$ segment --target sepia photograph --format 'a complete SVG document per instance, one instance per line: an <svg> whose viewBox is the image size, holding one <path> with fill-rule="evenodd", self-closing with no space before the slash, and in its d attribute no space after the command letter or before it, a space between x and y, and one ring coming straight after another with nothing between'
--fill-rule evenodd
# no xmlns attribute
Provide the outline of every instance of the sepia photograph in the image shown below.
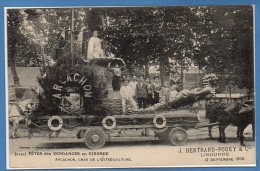
<svg viewBox="0 0 260 171"><path fill-rule="evenodd" d="M179 167L213 167L240 166L251 167L256 165L255 123L254 26L254 5L223 5L221 6L183 6L71 7L33 7L5 8L6 85L7 165L8 169L95 168Z"/></svg>

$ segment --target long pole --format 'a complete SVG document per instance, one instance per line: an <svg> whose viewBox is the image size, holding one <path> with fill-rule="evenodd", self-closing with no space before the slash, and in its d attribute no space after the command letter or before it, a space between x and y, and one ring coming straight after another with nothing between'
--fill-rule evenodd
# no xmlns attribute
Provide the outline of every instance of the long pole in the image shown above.
<svg viewBox="0 0 260 171"><path fill-rule="evenodd" d="M72 62L72 66L74 66L74 9L72 9L72 14L71 29L71 52Z"/></svg>
<svg viewBox="0 0 260 171"><path fill-rule="evenodd" d="M184 67L184 62L182 58L181 60L181 87L182 91L184 87L183 83L184 85L184 79L183 81L184 77L184 71L183 73Z"/></svg>
<svg viewBox="0 0 260 171"><path fill-rule="evenodd" d="M41 44L41 48L42 58L42 64L43 62L42 67L44 73L46 71L45 60L45 54L44 49L43 40L40 40Z"/></svg>

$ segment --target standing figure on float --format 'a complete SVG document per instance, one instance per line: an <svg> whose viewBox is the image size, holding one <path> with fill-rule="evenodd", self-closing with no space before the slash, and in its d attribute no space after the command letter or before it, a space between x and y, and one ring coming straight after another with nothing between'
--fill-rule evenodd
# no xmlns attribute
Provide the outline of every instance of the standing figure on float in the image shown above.
<svg viewBox="0 0 260 171"><path fill-rule="evenodd" d="M98 36L98 32L95 30L94 32L93 30L93 35L90 39L88 43L88 50L87 59L90 60L96 58L102 58L104 54L103 49L102 51L101 44L102 40L97 37Z"/></svg>

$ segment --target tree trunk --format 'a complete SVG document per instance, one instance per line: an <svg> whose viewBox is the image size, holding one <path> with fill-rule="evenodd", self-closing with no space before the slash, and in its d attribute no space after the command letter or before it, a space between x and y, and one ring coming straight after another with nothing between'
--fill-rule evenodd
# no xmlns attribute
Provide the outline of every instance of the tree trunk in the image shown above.
<svg viewBox="0 0 260 171"><path fill-rule="evenodd" d="M231 98L233 98L231 96L232 92L230 82L228 82L228 86L229 96L229 102L231 102Z"/></svg>
<svg viewBox="0 0 260 171"><path fill-rule="evenodd" d="M149 68L148 61L145 65L145 76L148 77L149 77Z"/></svg>
<svg viewBox="0 0 260 171"><path fill-rule="evenodd" d="M91 11L89 9L85 9L85 13L86 17L85 24L86 30L85 28L83 34L82 49L82 54L86 60L87 58L87 57L88 51L87 53L88 47L88 43L89 39L91 36L91 28L90 24L91 16Z"/></svg>
<svg viewBox="0 0 260 171"><path fill-rule="evenodd" d="M160 76L161 84L163 84L166 80L165 75L166 77L166 67L168 63L168 58L163 56L160 56L159 58L159 62Z"/></svg>
<svg viewBox="0 0 260 171"><path fill-rule="evenodd" d="M14 84L15 85L20 85L19 78L17 74L16 67L16 61L15 63L16 59L15 54L15 50L12 50L13 54L12 52L12 56L10 62L11 73L13 78Z"/></svg>
<svg viewBox="0 0 260 171"><path fill-rule="evenodd" d="M87 58L87 54L88 46L89 34L90 36L89 31L88 29L83 30L85 31L83 34L82 49L82 57L83 55L86 60Z"/></svg>
<svg viewBox="0 0 260 171"><path fill-rule="evenodd" d="M252 99L251 98L251 88L248 88L248 100Z"/></svg>

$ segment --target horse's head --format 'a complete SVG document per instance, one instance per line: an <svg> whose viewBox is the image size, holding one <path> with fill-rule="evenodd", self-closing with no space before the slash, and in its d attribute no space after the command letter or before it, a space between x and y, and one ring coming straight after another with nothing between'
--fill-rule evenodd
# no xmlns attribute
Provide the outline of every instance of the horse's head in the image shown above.
<svg viewBox="0 0 260 171"><path fill-rule="evenodd" d="M227 105L224 110L224 111L229 113L236 114L240 111L242 107L241 103L229 103L231 104L227 104Z"/></svg>
<svg viewBox="0 0 260 171"><path fill-rule="evenodd" d="M245 114L248 113L246 114L254 112L254 104L252 103L248 103L244 102L246 103L241 104L241 108L238 112L238 114Z"/></svg>
<svg viewBox="0 0 260 171"><path fill-rule="evenodd" d="M29 108L29 110L32 109L32 106L30 105L32 101L32 98L28 99L18 102L19 107L21 108L23 112L28 110Z"/></svg>

